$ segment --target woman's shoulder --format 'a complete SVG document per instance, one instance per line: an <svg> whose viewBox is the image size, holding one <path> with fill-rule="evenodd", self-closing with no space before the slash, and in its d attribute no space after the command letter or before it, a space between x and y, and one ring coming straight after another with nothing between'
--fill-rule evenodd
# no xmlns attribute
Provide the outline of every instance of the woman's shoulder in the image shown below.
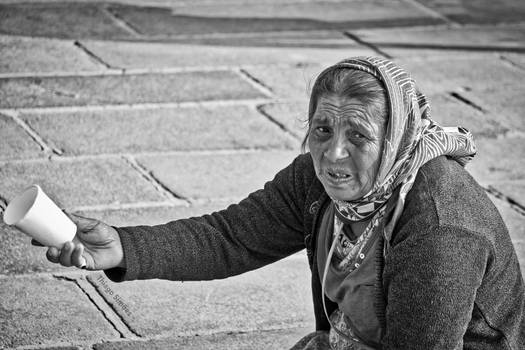
<svg viewBox="0 0 525 350"><path fill-rule="evenodd" d="M495 231L506 231L502 218L485 191L467 171L462 166L452 159L442 156L425 163L419 171L412 188L407 197L402 220L420 220L419 224L428 227L455 227L464 231L476 232L482 235L493 235Z"/></svg>

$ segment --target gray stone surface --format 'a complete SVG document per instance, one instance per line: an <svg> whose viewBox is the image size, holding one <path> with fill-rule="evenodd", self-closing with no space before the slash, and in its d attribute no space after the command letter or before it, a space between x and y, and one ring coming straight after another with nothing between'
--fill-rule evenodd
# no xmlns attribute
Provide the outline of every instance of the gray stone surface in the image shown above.
<svg viewBox="0 0 525 350"><path fill-rule="evenodd" d="M195 41L199 44L186 44L183 39L176 39L183 42L163 43L90 41L82 42L87 48L113 67L130 68L194 67L203 66L232 66L286 63L293 64L335 60L339 57L346 57L349 51L365 54L367 50L359 47L354 41L335 31L322 31L305 34L301 32L280 33L268 34L258 36L250 35L230 37L213 37L198 39L185 39L189 42Z"/></svg>
<svg viewBox="0 0 525 350"><path fill-rule="evenodd" d="M523 154L525 154L525 139L522 137L506 137L508 138L488 139L477 140L478 154L467 168L482 185L487 186L492 186L507 196L511 197L521 204L525 205L525 173L524 168L518 165L523 163Z"/></svg>
<svg viewBox="0 0 525 350"><path fill-rule="evenodd" d="M46 258L46 248L42 247L35 247L30 244L31 238L20 231L4 224L3 220L1 220L2 215L0 213L0 240L2 243L2 254L0 254L0 275L6 275L23 274L43 272L68 271L72 270L50 262Z"/></svg>
<svg viewBox="0 0 525 350"><path fill-rule="evenodd" d="M2 336L0 336L0 347L12 347L32 345L47 345L56 346L59 342L64 345L68 343L97 342L104 340L118 339L118 334L91 303L86 295L77 287L75 283L44 276L6 277L0 275L0 328Z"/></svg>
<svg viewBox="0 0 525 350"><path fill-rule="evenodd" d="M293 328L278 330L259 331L236 333L236 332L197 336L193 337L172 337L147 341L131 341L111 342L93 345L95 350L153 349L152 350L174 349L203 350L213 349L218 350L239 350L243 349L276 350L289 349L300 339L308 333L314 331L312 327L308 328Z"/></svg>
<svg viewBox="0 0 525 350"><path fill-rule="evenodd" d="M134 109L110 110L89 112L25 114L20 116L49 143L62 150L67 154L76 154L127 153L166 151L238 149L247 148L283 148L292 149L297 148L297 142L287 135L274 123L250 106L238 105L236 106L223 106L188 108Z"/></svg>
<svg viewBox="0 0 525 350"><path fill-rule="evenodd" d="M510 53L506 53L502 55L504 58L508 60L513 64L525 70L525 54Z"/></svg>
<svg viewBox="0 0 525 350"><path fill-rule="evenodd" d="M139 157L138 161L158 179L172 191L185 198L206 200L223 199L236 199L243 198L251 192L263 187L264 183L272 179L277 172L288 165L298 152L277 151L202 155L193 154Z"/></svg>
<svg viewBox="0 0 525 350"><path fill-rule="evenodd" d="M293 52L305 55L307 52L311 59L318 61L317 57L327 57L325 56L338 57L340 49L365 52L369 49L360 45L346 35L345 32L336 30L314 30L304 32L300 31L269 32L253 33L239 33L227 35L216 35L212 34L197 36L181 36L169 38L174 42L183 43L190 43L211 46L225 46L237 49L241 53L247 49L253 49L261 46L268 50L270 55L279 52L286 54L290 50L275 50L278 48L293 48ZM279 62L287 58L286 56L278 58L270 56ZM342 56L347 56L348 52ZM318 50L322 48L322 52Z"/></svg>
<svg viewBox="0 0 525 350"><path fill-rule="evenodd" d="M460 0L416 0L420 3L439 12L455 22L462 23L482 23L487 24L491 23L512 22L522 22L525 15L525 5L522 1L506 0L495 1L489 0L466 1Z"/></svg>
<svg viewBox="0 0 525 350"><path fill-rule="evenodd" d="M510 132L525 132L524 112L525 108L525 87L522 82L518 84L498 86L492 85L482 89L476 89L471 91L467 91L462 93L465 97L488 112L490 119L494 120L508 128ZM522 81L525 79L525 70L521 73L516 73L517 77L521 77Z"/></svg>
<svg viewBox="0 0 525 350"><path fill-rule="evenodd" d="M352 2L352 7L343 2L331 2L329 7L322 3L284 3L270 6L266 4L246 4L240 7L237 3L213 4L169 8L153 7L142 7L115 5L110 7L112 11L132 25L140 34L157 36L178 35L194 35L212 33L237 33L294 30L311 30L345 28L360 26L393 26L397 25L442 23L443 21L431 16L417 7L400 0L385 1L375 1L357 0Z"/></svg>
<svg viewBox="0 0 525 350"><path fill-rule="evenodd" d="M519 242L515 242L514 245L518 258L522 273L522 277L524 275L525 267L525 242L521 241Z"/></svg>
<svg viewBox="0 0 525 350"><path fill-rule="evenodd" d="M291 67L250 67L246 69L248 73L266 86L270 88L273 93L278 97L283 98L291 98L303 100L309 97L310 89L314 82L317 75L329 65L313 64L289 68Z"/></svg>
<svg viewBox="0 0 525 350"><path fill-rule="evenodd" d="M233 72L229 71L208 71L206 72L188 72L165 74L107 75L82 77L78 76L66 77L18 78L0 79L0 107L6 108L25 107L70 106L121 104L156 103L229 99L246 99L264 97L261 93Z"/></svg>
<svg viewBox="0 0 525 350"><path fill-rule="evenodd" d="M0 167L0 178L4 179L0 184L0 196L9 200L32 184L40 184L43 189L50 197L54 199L59 207L68 208L79 206L110 204L116 205L127 203L166 200L144 178L122 159L112 158L99 160L55 161L38 161L27 163L7 163Z"/></svg>
<svg viewBox="0 0 525 350"><path fill-rule="evenodd" d="M469 54L463 53L456 53L447 57L439 56L425 59L407 58L398 59L398 63L408 71L409 71L418 84L423 93L431 94L448 91L453 91L463 88L468 88L479 90L494 86L501 88L508 86L517 86L521 84L525 76L523 71L506 63L496 57L488 58L484 55Z"/></svg>
<svg viewBox="0 0 525 350"><path fill-rule="evenodd" d="M158 280L138 281L119 283L112 283L103 275L96 273L88 275L88 279L113 307L131 329L142 336L199 335L221 332L262 330L270 328L314 327L313 312L310 288L310 273L306 257L302 259L289 258L260 269L234 277L222 280L195 282L174 282Z"/></svg>
<svg viewBox="0 0 525 350"><path fill-rule="evenodd" d="M96 62L80 49L74 45L74 41L51 39L5 36L7 35L0 35L0 56L2 59L0 62L0 73L8 74L11 73L24 73L31 72L41 74L41 73L65 71L70 72L104 70L106 67Z"/></svg>
<svg viewBox="0 0 525 350"><path fill-rule="evenodd" d="M494 197L493 195L488 195L496 206L504 221L508 229L513 242L514 243L522 242L525 243L525 216L516 211L508 202L502 199ZM521 255L521 259L522 257L525 261L525 255ZM522 269L525 274L525 264Z"/></svg>
<svg viewBox="0 0 525 350"><path fill-rule="evenodd" d="M24 131L22 127L15 123L12 119L7 116L0 114L0 161L3 160L17 159L32 158L43 156L43 153L39 145Z"/></svg>
<svg viewBox="0 0 525 350"><path fill-rule="evenodd" d="M261 111L269 116L285 127L287 131L291 133L302 141L307 131L308 109L308 100L297 100L299 101L280 102L265 104L260 106Z"/></svg>
<svg viewBox="0 0 525 350"><path fill-rule="evenodd" d="M128 32L119 27L110 16L109 17L100 4L93 4L85 3L79 4L68 2L50 2L46 3L15 3L0 5L0 13L2 13L2 21L0 21L0 33L8 34L34 36L32 35L66 38L93 37L97 38L120 37L124 38L130 36Z"/></svg>
<svg viewBox="0 0 525 350"><path fill-rule="evenodd" d="M431 117L439 124L445 126L461 126L467 128L474 136L478 141L478 138L494 138L503 135L509 131L509 126L504 122L504 118L494 118L493 114L480 111L456 98L449 94L440 94L429 96L431 107Z"/></svg>
<svg viewBox="0 0 525 350"><path fill-rule="evenodd" d="M87 217L95 218L113 226L157 225L178 219L207 214L226 208L230 202L215 202L201 205L182 206L184 205L174 206L148 207L99 211L84 211L78 213Z"/></svg>
<svg viewBox="0 0 525 350"><path fill-rule="evenodd" d="M371 29L364 29L352 31L352 33L356 35L362 40L368 43L372 43L382 48L396 47L417 48L423 48L427 47L442 48L449 50L453 48L474 49L513 49L520 48L525 49L525 25L521 24L515 24L498 27L471 26L467 27L427 27L405 28Z"/></svg>

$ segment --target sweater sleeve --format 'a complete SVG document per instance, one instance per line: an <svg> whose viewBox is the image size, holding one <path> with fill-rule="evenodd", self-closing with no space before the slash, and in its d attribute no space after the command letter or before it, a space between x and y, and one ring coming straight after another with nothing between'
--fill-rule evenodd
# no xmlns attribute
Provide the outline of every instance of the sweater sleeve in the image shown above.
<svg viewBox="0 0 525 350"><path fill-rule="evenodd" d="M113 281L156 278L174 280L206 280L224 278L258 268L294 253L304 248L303 221L304 183L298 186L297 182L305 179L300 175L304 166L304 155L298 157L291 165L279 172L273 180L266 183L263 189L254 192L237 204L230 205L227 209L203 216L173 221L162 225L126 227L117 228L123 246L126 269L111 269L104 272Z"/></svg>
<svg viewBox="0 0 525 350"><path fill-rule="evenodd" d="M383 339L383 349L463 349L463 338L472 315L477 290L490 263L492 252L489 243L481 237L471 232L453 227L428 228L425 233L412 236L397 244L388 254L384 273L386 290L388 294L386 313L386 333Z"/></svg>

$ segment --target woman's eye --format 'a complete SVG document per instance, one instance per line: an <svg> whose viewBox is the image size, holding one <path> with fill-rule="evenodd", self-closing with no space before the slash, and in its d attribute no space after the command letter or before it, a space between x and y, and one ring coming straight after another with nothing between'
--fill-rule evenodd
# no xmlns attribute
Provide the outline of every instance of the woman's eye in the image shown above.
<svg viewBox="0 0 525 350"><path fill-rule="evenodd" d="M320 127L316 127L315 131L319 134L323 135L328 133L331 131L326 127L318 126Z"/></svg>
<svg viewBox="0 0 525 350"><path fill-rule="evenodd" d="M351 134L351 138L358 139L365 139L365 136L362 134L358 132L352 132Z"/></svg>

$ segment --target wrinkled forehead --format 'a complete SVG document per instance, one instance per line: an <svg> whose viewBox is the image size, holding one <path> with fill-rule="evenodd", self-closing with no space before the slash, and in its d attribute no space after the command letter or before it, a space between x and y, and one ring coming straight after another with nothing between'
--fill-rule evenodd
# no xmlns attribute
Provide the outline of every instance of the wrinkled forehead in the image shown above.
<svg viewBox="0 0 525 350"><path fill-rule="evenodd" d="M358 99L354 98L348 98L337 96L320 96L318 102L316 110L313 116L313 121L336 122L350 123L355 120L359 120L362 122L366 122L373 118L369 107L364 103Z"/></svg>

